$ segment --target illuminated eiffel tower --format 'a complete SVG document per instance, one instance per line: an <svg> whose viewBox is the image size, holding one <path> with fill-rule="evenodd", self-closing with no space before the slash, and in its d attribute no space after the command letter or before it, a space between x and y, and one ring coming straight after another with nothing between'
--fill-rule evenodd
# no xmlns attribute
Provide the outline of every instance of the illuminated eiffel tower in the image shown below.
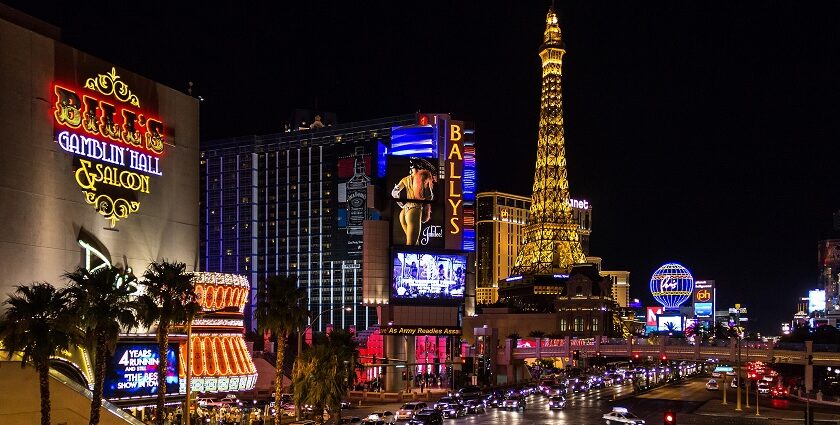
<svg viewBox="0 0 840 425"><path fill-rule="evenodd" d="M547 14L544 40L539 52L542 62L542 84L537 156L528 226L524 229L523 244L519 251L513 270L514 274L568 273L574 264L585 263L585 258L577 232L578 226L572 218L569 197L565 151L561 82L562 70L562 59L565 52L557 16L552 7Z"/></svg>

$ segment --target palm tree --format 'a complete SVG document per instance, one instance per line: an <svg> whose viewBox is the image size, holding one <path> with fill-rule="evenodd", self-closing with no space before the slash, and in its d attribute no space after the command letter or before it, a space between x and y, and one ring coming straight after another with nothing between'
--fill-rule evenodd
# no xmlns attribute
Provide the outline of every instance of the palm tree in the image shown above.
<svg viewBox="0 0 840 425"><path fill-rule="evenodd" d="M99 424L106 363L113 354L119 334L124 330L129 330L137 326L136 304L131 297L136 291L136 276L115 266L105 266L91 272L84 268L80 268L63 276L69 280L68 290L72 299L73 306L78 315L89 346L93 348L94 358L94 383L90 414L90 425Z"/></svg>
<svg viewBox="0 0 840 425"><path fill-rule="evenodd" d="M0 323L0 339L7 350L9 360L16 351L21 353L22 361L21 366L25 367L26 362L32 362L38 374L41 402L41 425L50 425L49 361L50 357L68 349L81 340L77 326L76 317L70 307L70 297L66 291L57 289L48 283L32 283L28 286L18 285L16 291L3 303L7 308Z"/></svg>
<svg viewBox="0 0 840 425"><path fill-rule="evenodd" d="M305 290L297 287L297 278L293 276L271 276L259 282L258 286L256 308L255 315L259 332L269 331L275 334L278 342L276 351L277 355L275 365L276 372L275 379L275 406L280 406L283 387L283 363L285 351L289 335L293 332L300 331L309 313L306 309L307 296ZM281 418L279 414L275 418L275 424L279 424Z"/></svg>
<svg viewBox="0 0 840 425"><path fill-rule="evenodd" d="M344 385L344 374L341 369L338 356L329 345L315 345L306 351L295 362L292 375L295 403L311 405L316 413L315 420L319 423L323 422L323 412L326 407L331 412L336 412L336 423L340 423L341 405L341 400L346 389Z"/></svg>
<svg viewBox="0 0 840 425"><path fill-rule="evenodd" d="M193 274L186 271L186 265L181 262L164 261L151 263L144 274L142 283L146 292L137 299L140 320L144 325L151 326L157 322L156 333L159 351L157 406L156 421L158 425L163 425L165 417L164 408L166 389L166 378L168 367L167 353L169 332L172 326L183 324L195 316L201 307L192 282Z"/></svg>

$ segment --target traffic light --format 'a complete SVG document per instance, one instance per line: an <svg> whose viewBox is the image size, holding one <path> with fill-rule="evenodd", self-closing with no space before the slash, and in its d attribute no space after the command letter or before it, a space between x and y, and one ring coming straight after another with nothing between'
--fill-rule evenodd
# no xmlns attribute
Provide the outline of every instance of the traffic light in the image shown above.
<svg viewBox="0 0 840 425"><path fill-rule="evenodd" d="M665 413L664 411L664 416L663 421L664 425L677 425L675 412L671 411L666 411Z"/></svg>
<svg viewBox="0 0 840 425"><path fill-rule="evenodd" d="M665 362L666 360L667 362L667 355L662 355L661 357L661 361Z"/></svg>
<svg viewBox="0 0 840 425"><path fill-rule="evenodd" d="M404 371L402 373L402 380L405 381L407 380L407 373L408 372Z"/></svg>
<svg viewBox="0 0 840 425"><path fill-rule="evenodd" d="M579 350L575 350L573 353L573 360L580 360L580 352Z"/></svg>
<svg viewBox="0 0 840 425"><path fill-rule="evenodd" d="M632 359L632 361L639 361L640 357L639 353L634 353Z"/></svg>

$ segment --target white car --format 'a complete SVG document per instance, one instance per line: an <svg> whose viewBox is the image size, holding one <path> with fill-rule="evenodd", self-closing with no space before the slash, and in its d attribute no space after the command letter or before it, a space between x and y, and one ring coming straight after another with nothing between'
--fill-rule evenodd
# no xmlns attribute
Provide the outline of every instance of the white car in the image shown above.
<svg viewBox="0 0 840 425"><path fill-rule="evenodd" d="M427 408L427 404L423 402L410 402L404 404L396 413L396 420L408 420L413 419L415 413Z"/></svg>
<svg viewBox="0 0 840 425"><path fill-rule="evenodd" d="M769 394L770 392L770 384L765 381L760 381L757 385L757 390L759 394Z"/></svg>
<svg viewBox="0 0 840 425"><path fill-rule="evenodd" d="M381 421L387 424L396 424L396 416L392 412L385 410L387 411L379 411L371 412L365 420L373 422L377 421Z"/></svg>
<svg viewBox="0 0 840 425"><path fill-rule="evenodd" d="M603 415L602 417L606 422L607 425L617 425L626 424L641 425L646 424L644 420L629 412L626 408L620 407L614 407L612 411Z"/></svg>
<svg viewBox="0 0 840 425"><path fill-rule="evenodd" d="M706 387L706 389L712 391L717 390L719 389L719 385L716 379L711 379L707 382Z"/></svg>

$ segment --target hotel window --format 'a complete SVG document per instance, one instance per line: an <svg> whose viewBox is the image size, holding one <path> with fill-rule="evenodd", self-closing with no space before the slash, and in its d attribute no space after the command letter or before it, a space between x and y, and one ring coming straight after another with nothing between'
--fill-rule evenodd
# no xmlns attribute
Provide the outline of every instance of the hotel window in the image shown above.
<svg viewBox="0 0 840 425"><path fill-rule="evenodd" d="M599 322L598 318L592 318L591 323L591 331L594 332L598 332L599 330Z"/></svg>
<svg viewBox="0 0 840 425"><path fill-rule="evenodd" d="M583 332L584 330L583 318L581 317L575 317L574 320L574 331L577 332Z"/></svg>
<svg viewBox="0 0 840 425"><path fill-rule="evenodd" d="M581 286L577 286L576 289L576 294L575 296L579 297L583 296L583 290Z"/></svg>
<svg viewBox="0 0 840 425"><path fill-rule="evenodd" d="M560 323L560 330L561 332L565 332L568 331L568 320L565 318L561 318Z"/></svg>

